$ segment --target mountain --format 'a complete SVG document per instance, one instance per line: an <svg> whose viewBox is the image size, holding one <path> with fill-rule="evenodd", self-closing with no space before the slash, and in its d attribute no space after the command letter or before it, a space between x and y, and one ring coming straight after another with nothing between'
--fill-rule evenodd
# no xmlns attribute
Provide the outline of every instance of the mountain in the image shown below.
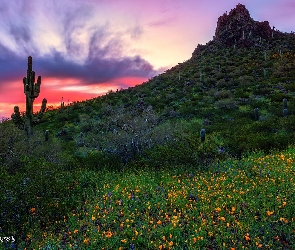
<svg viewBox="0 0 295 250"><path fill-rule="evenodd" d="M49 130L56 143L66 143L61 148L71 150L66 153L86 157L91 153L116 156L124 164L132 161L139 156L149 160L149 164L154 160L161 146L170 148L156 160L167 161L188 162L195 164L216 159L228 154L235 157L257 149L268 151L274 148L284 148L294 141L295 123L295 35L291 33L284 33L270 27L267 21L260 22L253 19L244 5L238 4L235 8L219 17L214 38L205 45L198 45L188 60L175 66L163 73L135 87L115 92L110 92L106 95L82 102L77 102L58 110L47 110L42 123L34 129L43 135L45 130ZM206 150L199 153L199 134L201 129L206 129ZM186 152L180 157L180 151Z"/></svg>

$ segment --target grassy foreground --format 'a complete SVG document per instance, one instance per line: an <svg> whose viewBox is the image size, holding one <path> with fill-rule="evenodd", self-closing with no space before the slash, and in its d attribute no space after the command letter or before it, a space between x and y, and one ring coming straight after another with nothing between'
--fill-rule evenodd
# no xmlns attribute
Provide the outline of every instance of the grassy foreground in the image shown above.
<svg viewBox="0 0 295 250"><path fill-rule="evenodd" d="M78 168L72 175L60 172L52 174L56 180L78 198L74 201L80 205L63 214L61 219L42 227L42 221L44 209L38 208L38 202L46 197L35 197L37 204L29 208L29 220L27 224L27 234L24 240L16 239L18 249L244 249L295 249L295 198L294 194L295 182L295 147L290 147L285 151L264 156L262 153L254 153L239 161L230 159L224 162L216 164L207 170L189 169L181 166L171 169L147 170L142 169L137 171L132 168L115 172L103 170L99 171L82 170ZM52 199L45 213L52 213L62 206L57 199ZM76 201L84 196L83 202ZM4 248L4 242L0 246Z"/></svg>

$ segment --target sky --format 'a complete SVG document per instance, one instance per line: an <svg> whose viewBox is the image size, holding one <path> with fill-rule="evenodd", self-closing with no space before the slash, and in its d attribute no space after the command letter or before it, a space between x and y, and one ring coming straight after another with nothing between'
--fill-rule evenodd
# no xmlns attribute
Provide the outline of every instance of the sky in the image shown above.
<svg viewBox="0 0 295 250"><path fill-rule="evenodd" d="M33 57L33 69L37 76L42 76L41 90L39 95L34 102L34 111L39 111L43 97L47 99L47 105L59 106L63 96L65 103L90 99L104 94L111 90L123 89L140 84L174 66L189 59L198 44L205 44L213 39L218 17L234 8L239 3L244 4L249 11L252 18L257 21L269 21L270 25L283 32L295 31L295 0L135 0L0 0L0 119L10 117L13 112L13 106L18 105L21 111L25 111L25 96L23 90L23 77L26 77L28 55Z"/></svg>

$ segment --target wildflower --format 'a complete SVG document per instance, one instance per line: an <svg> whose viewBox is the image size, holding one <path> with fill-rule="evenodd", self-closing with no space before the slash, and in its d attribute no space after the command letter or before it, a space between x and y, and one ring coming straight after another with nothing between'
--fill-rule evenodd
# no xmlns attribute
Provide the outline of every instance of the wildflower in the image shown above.
<svg viewBox="0 0 295 250"><path fill-rule="evenodd" d="M171 233L169 236L170 239L173 237Z"/></svg>
<svg viewBox="0 0 295 250"><path fill-rule="evenodd" d="M220 209L219 207L215 209L216 212L220 212L221 211L221 207Z"/></svg>
<svg viewBox="0 0 295 250"><path fill-rule="evenodd" d="M250 241L250 237L248 233L247 233L244 237L246 241Z"/></svg>
<svg viewBox="0 0 295 250"><path fill-rule="evenodd" d="M126 243L127 241L127 239L125 239L121 240L122 243Z"/></svg>
<svg viewBox="0 0 295 250"><path fill-rule="evenodd" d="M78 232L77 228L75 231L74 229L74 234L77 234Z"/></svg>
<svg viewBox="0 0 295 250"><path fill-rule="evenodd" d="M280 221L285 222L283 223L288 223L288 220L282 217L281 219L280 217Z"/></svg>
<svg viewBox="0 0 295 250"><path fill-rule="evenodd" d="M34 213L36 210L36 208L31 208L30 211L32 213Z"/></svg>
<svg viewBox="0 0 295 250"><path fill-rule="evenodd" d="M174 241L170 241L169 244L170 247L172 247L174 243L172 242Z"/></svg>
<svg viewBox="0 0 295 250"><path fill-rule="evenodd" d="M162 238L165 242L166 241L166 237L164 236L162 236Z"/></svg>
<svg viewBox="0 0 295 250"><path fill-rule="evenodd" d="M195 236L193 239L194 243L196 243L197 239Z"/></svg>
<svg viewBox="0 0 295 250"><path fill-rule="evenodd" d="M158 220L157 223L159 225L163 224L162 223L161 220Z"/></svg>
<svg viewBox="0 0 295 250"><path fill-rule="evenodd" d="M231 208L232 212L235 212L237 210L235 209L237 208L233 207Z"/></svg>
<svg viewBox="0 0 295 250"><path fill-rule="evenodd" d="M225 221L226 220L225 217L220 217L220 220Z"/></svg>
<svg viewBox="0 0 295 250"><path fill-rule="evenodd" d="M92 215L92 218L91 218L93 222L95 220L95 216Z"/></svg>
<svg viewBox="0 0 295 250"><path fill-rule="evenodd" d="M84 244L88 244L90 240L89 238L85 239L84 239L83 243L84 241Z"/></svg>
<svg viewBox="0 0 295 250"><path fill-rule="evenodd" d="M270 216L274 214L274 212L268 211L267 212L267 216Z"/></svg>
<svg viewBox="0 0 295 250"><path fill-rule="evenodd" d="M113 233L111 231L107 231L105 234L106 237L108 238L112 237Z"/></svg>

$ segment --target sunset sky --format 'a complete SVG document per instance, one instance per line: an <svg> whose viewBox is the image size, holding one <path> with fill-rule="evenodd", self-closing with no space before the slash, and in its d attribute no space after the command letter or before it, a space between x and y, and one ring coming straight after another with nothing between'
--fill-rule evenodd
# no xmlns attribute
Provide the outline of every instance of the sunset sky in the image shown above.
<svg viewBox="0 0 295 250"><path fill-rule="evenodd" d="M22 78L26 76L27 64L27 57L31 55L33 59L33 69L37 76L42 75L41 93L34 103L34 111L39 110L43 98L47 98L49 105L59 105L62 97L67 102L89 99L104 94L109 90L125 88L139 84L173 66L190 58L192 53L198 44L204 44L213 39L218 17L234 8L239 3L244 4L249 11L253 19L257 21L269 21L270 26L285 32L295 31L295 0L289 0L115 0L0 0L0 117L10 117L13 111L13 106L18 105L24 112L25 96L23 90Z"/></svg>

